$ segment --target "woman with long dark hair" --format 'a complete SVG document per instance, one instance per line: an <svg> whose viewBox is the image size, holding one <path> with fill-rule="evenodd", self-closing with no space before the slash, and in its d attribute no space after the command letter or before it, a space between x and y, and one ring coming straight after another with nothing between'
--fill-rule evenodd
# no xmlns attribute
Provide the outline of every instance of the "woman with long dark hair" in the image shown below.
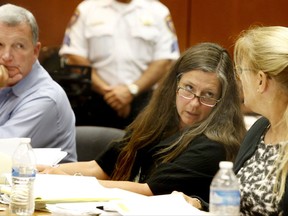
<svg viewBox="0 0 288 216"><path fill-rule="evenodd" d="M95 176L101 184L107 187L116 187L147 195L155 195L169 193L175 190L182 191L189 194L195 194L208 200L210 183L218 168L219 161L226 160L234 160L243 137L246 131L240 106L239 90L234 73L232 61L227 51L217 44L211 43L202 43L192 47L182 54L155 91L151 101L135 120L135 121L126 128L127 133L122 140L113 142L108 150L96 161L62 164L56 168L38 166L39 172L50 173L73 174L80 171L83 175Z"/></svg>

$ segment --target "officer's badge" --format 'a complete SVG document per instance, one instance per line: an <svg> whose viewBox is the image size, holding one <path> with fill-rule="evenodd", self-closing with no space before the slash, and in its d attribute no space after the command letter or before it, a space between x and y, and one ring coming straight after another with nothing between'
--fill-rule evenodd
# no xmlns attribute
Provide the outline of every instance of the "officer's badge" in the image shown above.
<svg viewBox="0 0 288 216"><path fill-rule="evenodd" d="M170 14L166 16L165 20L169 30L174 34L176 34L176 29L175 31L174 23L173 23L171 15Z"/></svg>

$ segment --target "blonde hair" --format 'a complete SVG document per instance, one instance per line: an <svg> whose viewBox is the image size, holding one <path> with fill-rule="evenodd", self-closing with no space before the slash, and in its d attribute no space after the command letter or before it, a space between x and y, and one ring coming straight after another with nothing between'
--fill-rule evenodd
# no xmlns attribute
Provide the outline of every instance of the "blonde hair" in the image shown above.
<svg viewBox="0 0 288 216"><path fill-rule="evenodd" d="M263 26L255 26L241 33L235 44L234 51L234 61L237 66L242 62L248 64L250 71L255 73L260 70L262 71L279 83L279 89L287 94L288 94L288 28L280 26L271 26L267 27ZM280 200L285 191L285 185L288 172L288 142L283 142L281 145L279 156L274 163L278 168L276 172L276 182L274 186L274 192L278 192L278 197ZM288 105L282 117L282 122L288 130ZM288 140L288 131L285 134L285 139Z"/></svg>

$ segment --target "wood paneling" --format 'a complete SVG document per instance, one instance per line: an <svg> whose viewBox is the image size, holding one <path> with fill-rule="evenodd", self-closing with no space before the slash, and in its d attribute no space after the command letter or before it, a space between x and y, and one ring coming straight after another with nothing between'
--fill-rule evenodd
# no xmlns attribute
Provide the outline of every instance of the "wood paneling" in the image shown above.
<svg viewBox="0 0 288 216"><path fill-rule="evenodd" d="M64 32L69 21L76 7L82 0L13 0L5 1L1 0L1 4L5 3L9 3L18 5L26 8L31 11L34 15L38 23L39 27L39 38L43 46L58 46L62 43Z"/></svg>
<svg viewBox="0 0 288 216"><path fill-rule="evenodd" d="M191 35L189 35L190 41L189 46L199 42L206 41L216 42L222 45L232 52L234 42L238 34L243 30L248 28L252 25L277 25L288 26L288 15L287 10L288 4L288 0L209 0L191 0L191 12L190 17L191 21L189 27Z"/></svg>
<svg viewBox="0 0 288 216"><path fill-rule="evenodd" d="M190 7L191 1L189 0L159 0L168 7L170 11L174 24L178 38L180 50L183 51L189 46L190 41L189 37L190 13Z"/></svg>
<svg viewBox="0 0 288 216"><path fill-rule="evenodd" d="M227 48L232 52L233 45L235 38L242 30L247 28L251 25L257 24L266 25L279 25L288 26L288 11L287 13L288 4L288 0L159 0L163 3L170 9L178 37L181 52L197 43L205 41L217 42ZM43 46L57 46L61 44L66 26L73 12L77 5L82 0L14 0L6 1L0 0L0 4L7 2L23 6L32 11L38 22L40 30L40 39Z"/></svg>

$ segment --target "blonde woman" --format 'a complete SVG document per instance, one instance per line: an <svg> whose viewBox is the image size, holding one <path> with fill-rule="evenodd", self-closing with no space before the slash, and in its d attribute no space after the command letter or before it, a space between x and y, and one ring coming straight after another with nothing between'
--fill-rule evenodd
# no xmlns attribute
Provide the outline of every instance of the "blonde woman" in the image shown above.
<svg viewBox="0 0 288 216"><path fill-rule="evenodd" d="M244 32L240 36L235 45L234 55L237 72L242 82L245 105L255 112L263 116L249 131L242 145L236 160L235 170L240 181L241 187L241 215L288 215L287 171L288 167L288 79L288 27L272 26L270 27L255 27Z"/></svg>
<svg viewBox="0 0 288 216"><path fill-rule="evenodd" d="M245 216L288 215L288 181L287 177L288 163L288 55L288 28L279 26L272 26L270 27L254 27L249 29L241 34L235 44L234 57L237 73L242 83L244 98L244 104L254 112L263 116L249 129L241 146L235 161L234 171L239 179L241 195L241 215ZM184 195L188 202L199 208L207 208L207 203L203 202L200 205L193 201L195 199Z"/></svg>

